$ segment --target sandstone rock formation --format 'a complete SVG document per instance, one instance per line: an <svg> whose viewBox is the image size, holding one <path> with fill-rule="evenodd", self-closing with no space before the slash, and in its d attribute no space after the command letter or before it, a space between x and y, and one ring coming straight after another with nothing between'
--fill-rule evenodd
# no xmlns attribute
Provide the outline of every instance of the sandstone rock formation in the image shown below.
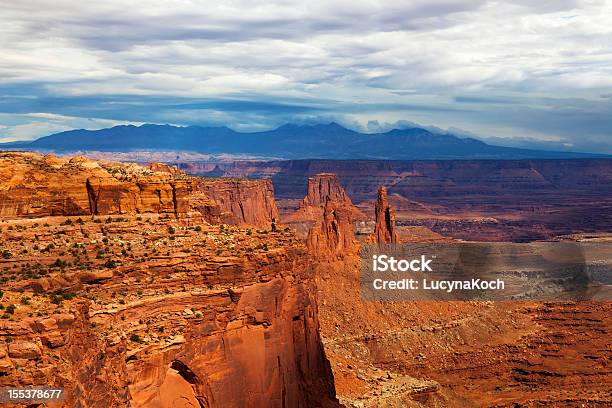
<svg viewBox="0 0 612 408"><path fill-rule="evenodd" d="M322 259L329 258L340 258L356 252L357 244L355 238L350 210L338 205L330 198L326 198L322 219L318 224L311 228L308 234L306 242L308 247L315 256Z"/></svg>
<svg viewBox="0 0 612 408"><path fill-rule="evenodd" d="M253 214L268 214L261 227L273 219L271 189L258 182L229 183L225 180L192 178L133 165L17 153L0 155L0 387L48 385L65 387L66 406L89 407L337 407L336 394L350 407L572 406L610 406L609 348L606 335L609 331L612 302L369 302L360 301L359 258L350 250L357 247L352 234L352 216L340 193L324 199L318 219L307 240L310 251L290 231L247 228L210 224L262 220ZM444 237L416 230L412 238L418 242L436 242ZM379 195L381 220L393 219L389 204ZM394 238L393 228L381 223L382 237ZM92 207L117 213L91 218ZM86 181L94 181L94 206ZM317 253L327 262L315 262Z"/></svg>
<svg viewBox="0 0 612 408"><path fill-rule="evenodd" d="M299 232L303 230L307 231L306 242L309 249L315 256L321 259L330 259L343 257L350 253L355 252L356 246L353 223L356 217L363 217L361 211L356 208L340 184L338 177L334 174L322 173L308 179L308 192L302 201L298 210L289 217L283 220Z"/></svg>
<svg viewBox="0 0 612 408"><path fill-rule="evenodd" d="M303 201L303 206L324 206L329 199L339 204L347 204L347 206L352 204L344 189L340 184L339 180L336 174L322 173L308 179L308 189L307 194Z"/></svg>
<svg viewBox="0 0 612 408"><path fill-rule="evenodd" d="M5 220L2 224L0 267L12 270L10 277L1 275L0 318L0 387L42 385L65 387L66 406L94 407L98 408L121 406L173 408L180 407L336 407L333 379L319 336L318 315L310 257L303 244L288 232L254 231L235 227L189 223L156 214L108 216L103 223L86 217Z"/></svg>
<svg viewBox="0 0 612 408"><path fill-rule="evenodd" d="M84 215L127 215L153 213L183 217L200 216L209 223L223 223L235 225L249 225L268 230L279 218L274 198L273 188L270 180L247 180L209 179L187 176L177 168L151 162L148 167L104 161L98 162L81 157L61 158L49 155L45 156L33 153L0 153L0 216L13 218L28 217Z"/></svg>
<svg viewBox="0 0 612 408"><path fill-rule="evenodd" d="M373 208L373 203L362 208L363 203L375 197L378 187L382 184L393 187L393 193L408 198L421 208L407 208L390 196L398 221L403 220L402 225L426 226L445 236L467 240L523 242L533 240L549 239L557 235L585 232L607 232L612 230L612 159L542 160L438 160L416 161L354 160L311 160L268 161L269 162L239 161L223 166L224 176L245 177L270 177L274 184L279 207L287 209L287 214L296 210L306 188L307 178L322 172L337 174L354 203L368 214ZM184 167L187 172L197 174L198 168Z"/></svg>
<svg viewBox="0 0 612 408"><path fill-rule="evenodd" d="M214 200L220 206L221 212L220 216L221 222L234 225L250 225L265 229L271 229L271 224L279 221L279 215L274 196L274 190L271 180L267 179L254 180L240 179L223 179L203 178L198 185L198 190Z"/></svg>
<svg viewBox="0 0 612 408"><path fill-rule="evenodd" d="M163 172L168 173L174 175L186 175L186 173L181 170L176 166L171 166L163 163L151 162L152 163L148 163L145 167L155 172Z"/></svg>
<svg viewBox="0 0 612 408"><path fill-rule="evenodd" d="M165 172L155 172L147 168L131 164L122 164L110 162L97 162L82 157L62 158L31 153L1 153L0 158L0 216L9 217L30 217L78 215L100 215L150 213L174 214L186 211L189 191L193 189L196 182L194 178L179 178Z"/></svg>
<svg viewBox="0 0 612 408"><path fill-rule="evenodd" d="M318 222L322 217L324 212L324 208L328 201L332 202L334 207L344 209L349 215L351 222L358 220L366 219L366 217L358 208L354 206L351 200L340 183L337 175L328 173L322 173L309 178L307 194L302 201L298 210L286 219L289 221L313 221Z"/></svg>
<svg viewBox="0 0 612 408"><path fill-rule="evenodd" d="M378 243L399 243L398 235L395 224L395 214L393 209L388 202L387 191L386 186L380 186L378 193L378 197L375 206L375 219L374 240Z"/></svg>

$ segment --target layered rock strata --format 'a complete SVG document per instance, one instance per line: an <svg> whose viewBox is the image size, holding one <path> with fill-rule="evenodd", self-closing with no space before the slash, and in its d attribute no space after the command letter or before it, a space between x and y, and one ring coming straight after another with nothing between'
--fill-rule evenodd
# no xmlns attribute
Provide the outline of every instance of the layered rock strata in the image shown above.
<svg viewBox="0 0 612 408"><path fill-rule="evenodd" d="M39 385L64 387L66 406L95 407L291 407L336 406L333 377L319 337L318 317L311 258L303 244L290 232L271 229L277 213L270 181L200 179L183 175L172 168L92 161L84 158L61 158L25 153L0 154L0 351L0 386L21 387Z"/></svg>
<svg viewBox="0 0 612 408"><path fill-rule="evenodd" d="M49 155L45 156L33 153L1 153L0 158L0 216L9 218L82 215L128 215L154 213L186 217L200 216L210 223L223 223L269 229L279 218L274 198L273 188L270 180L208 179L187 176L175 167L154 163L144 167L133 164L125 164L110 162L98 162L81 157L61 158Z"/></svg>
<svg viewBox="0 0 612 408"><path fill-rule="evenodd" d="M272 224L279 222L279 215L274 196L274 190L271 180L267 179L254 180L240 179L214 179L201 179L198 189L207 196L212 198L219 206L221 210L220 218L222 222L234 225L250 225L265 229L270 229Z"/></svg>
<svg viewBox="0 0 612 408"><path fill-rule="evenodd" d="M65 387L66 406L97 407L131 406L136 407L302 407L335 406L333 378L320 341L315 293L309 257L303 245L288 232L274 232L192 223L187 226L173 217L146 214L138 216L105 217L102 221L72 217L48 217L44 219L6 221L2 228L2 257L0 266L10 274L2 273L0 336L0 386L22 387L36 385Z"/></svg>
<svg viewBox="0 0 612 408"><path fill-rule="evenodd" d="M325 204L322 219L318 224L311 228L306 239L307 245L311 252L320 259L331 258L341 258L357 251L357 246L350 211L343 207L338 205L328 198Z"/></svg>
<svg viewBox="0 0 612 408"><path fill-rule="evenodd" d="M328 173L321 173L309 178L307 193L296 212L290 215L287 220L291 222L300 221L306 221L317 222L322 219L327 202L331 202L335 208L341 208L347 213L350 218L351 222L366 219L366 217L358 208L354 206L351 200L340 183L337 175Z"/></svg>
<svg viewBox="0 0 612 408"><path fill-rule="evenodd" d="M587 232L609 232L612 228L612 159L540 160L437 160L415 161L353 160L313 160L254 162L238 161L222 167L225 176L242 177L270 177L274 183L279 206L289 214L295 211L307 187L307 178L323 172L337 174L351 200L368 214L373 213L373 200L380 185L387 185L394 193L390 199L395 208L398 226L423 226L445 236L466 240L525 242L535 240L550 239L557 235ZM187 172L195 174L200 172L195 164L184 168ZM402 198L410 202L399 202Z"/></svg>
<svg viewBox="0 0 612 408"><path fill-rule="evenodd" d="M375 216L374 241L378 243L399 243L398 233L395 224L395 213L388 201L387 190L385 186L380 186L378 192L378 197L375 206Z"/></svg>

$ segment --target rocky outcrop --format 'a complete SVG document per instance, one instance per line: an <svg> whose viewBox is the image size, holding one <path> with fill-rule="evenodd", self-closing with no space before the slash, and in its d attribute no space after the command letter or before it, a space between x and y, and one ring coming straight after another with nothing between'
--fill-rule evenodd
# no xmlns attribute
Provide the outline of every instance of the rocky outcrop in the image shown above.
<svg viewBox="0 0 612 408"><path fill-rule="evenodd" d="M525 193L521 199L537 202L552 193L558 196L559 190L576 192L585 191L609 194L612 190L612 161L608 159L544 160L437 160L415 161L355 160L327 160L313 159L306 160L270 161L266 162L238 161L224 167L224 175L236 177L270 177L274 182L277 198L301 199L307 183L305 177L311 177L322 172L337 174L342 181L347 194L358 204L373 197L381 184L393 186L393 192L421 201L443 203L460 198L464 200L477 193L480 200L497 198L497 203L505 203L516 198L512 193ZM187 173L191 173L191 169L186 168Z"/></svg>
<svg viewBox="0 0 612 408"><path fill-rule="evenodd" d="M507 241L521 242L554 238L554 236L584 232L606 232L612 230L612 159L542 160L438 160L416 161L352 160L314 160L272 161L264 162L244 161L236 162L224 168L224 176L245 177L269 177L274 181L276 195L280 208L287 208L286 213L291 214L297 208L307 186L307 178L322 172L337 174L351 200L367 214L373 214L373 206L378 186L385 185L391 187L394 195L390 198L402 227L408 225L423 225L442 235L464 240ZM408 206L395 200L398 195L415 203Z"/></svg>
<svg viewBox="0 0 612 408"><path fill-rule="evenodd" d="M395 224L395 214L393 209L388 202L387 190L385 186L380 186L378 192L378 197L375 206L375 216L374 241L378 243L399 243L398 234Z"/></svg>
<svg viewBox="0 0 612 408"><path fill-rule="evenodd" d="M305 221L314 221L318 222L322 218L325 206L328 201L333 203L334 208L342 208L347 212L350 218L351 222L366 219L365 215L357 208L353 204L340 183L337 175L328 173L322 173L309 178L307 194L302 201L298 210L287 218L288 222Z"/></svg>
<svg viewBox="0 0 612 408"><path fill-rule="evenodd" d="M152 162L148 163L145 167L155 172L162 172L171 174L175 176L179 175L183 176L187 174L181 170L176 166L173 166L162 163Z"/></svg>
<svg viewBox="0 0 612 408"><path fill-rule="evenodd" d="M89 214L89 203L87 191L85 187L88 175L97 175L102 177L108 173L97 164L91 163L85 159L77 158L71 160L61 159L52 155L47 156L31 153L1 153L0 158L0 217L37 217L55 215L70 215Z"/></svg>
<svg viewBox="0 0 612 408"><path fill-rule="evenodd" d="M302 201L298 210L288 218L288 222L295 227L306 223L308 233L306 237L307 248L319 259L328 259L341 258L356 251L356 243L353 223L357 217L362 218L363 214L355 207L341 185L337 176L333 174L323 173L308 179L308 192Z"/></svg>
<svg viewBox="0 0 612 408"><path fill-rule="evenodd" d="M96 215L129 214L143 213L178 214L187 212L190 192L194 190L195 180L176 180L166 174L161 175L152 175L145 178L138 178L132 181L124 181L108 177L103 178L97 177L91 177L86 180L86 186L89 199L91 214Z"/></svg>
<svg viewBox="0 0 612 408"><path fill-rule="evenodd" d="M1 305L11 309L0 321L0 387L42 385L65 387L65 406L107 408L119 406L173 408L180 407L336 407L333 377L319 337L318 311L311 258L303 244L286 231L255 231L234 227L186 223L174 218L144 214L137 217L126 215L101 224L87 218L78 222L66 223L66 217L47 217L44 224L37 220L11 220L1 229L2 249L16 255L0 259L1 266L10 268L16 276L9 281L2 280Z"/></svg>
<svg viewBox="0 0 612 408"><path fill-rule="evenodd" d="M189 195L194 189L197 179L184 177L165 172L157 172L141 166L108 162L98 162L81 157L61 158L50 155L45 156L32 153L2 153L0 157L0 217L29 217L87 215L103 215L149 213L176 214L189 211Z"/></svg>
<svg viewBox="0 0 612 408"><path fill-rule="evenodd" d="M326 173L322 173L308 179L308 189L307 194L303 201L302 205L305 207L310 206L324 206L329 199L341 205L352 205L352 204L343 187L342 187L336 174Z"/></svg>
<svg viewBox="0 0 612 408"><path fill-rule="evenodd" d="M269 230L279 219L271 180L207 179L187 176L175 167L154 163L144 167L133 164L94 161L82 157L62 158L31 153L1 153L0 158L0 217L30 217L84 215L127 215L151 213L170 215L177 217L199 216L210 223L223 223L235 225L248 225Z"/></svg>
<svg viewBox="0 0 612 408"><path fill-rule="evenodd" d="M343 207L338 205L328 197L325 203L321 221L309 230L306 242L309 249L317 258L341 258L356 252L357 244L355 238L353 225L350 211Z"/></svg>
<svg viewBox="0 0 612 408"><path fill-rule="evenodd" d="M274 190L271 180L267 179L256 180L238 179L223 179L201 178L198 184L198 190L214 200L220 206L220 221L229 224L245 226L250 225L269 230L273 224L277 223L279 219L278 211L274 197Z"/></svg>

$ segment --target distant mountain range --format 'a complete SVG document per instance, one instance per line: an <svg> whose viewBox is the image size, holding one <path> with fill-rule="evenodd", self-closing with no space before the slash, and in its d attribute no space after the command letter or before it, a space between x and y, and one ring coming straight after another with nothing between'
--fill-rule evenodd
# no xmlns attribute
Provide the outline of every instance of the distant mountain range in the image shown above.
<svg viewBox="0 0 612 408"><path fill-rule="evenodd" d="M125 151L144 150L189 151L214 154L243 154L290 159L317 158L326 159L377 159L400 160L433 159L527 159L612 157L604 155L555 151L533 150L490 145L472 138L461 138L449 133L439 134L420 128L395 129L384 133L364 134L346 128L336 123L313 125L298 125L288 124L271 131L247 133L238 132L226 127L175 126L146 124L141 126L125 125L99 130L71 130L40 138L31 142L16 142L0 145L4 149L52 150L58 152L81 151Z"/></svg>

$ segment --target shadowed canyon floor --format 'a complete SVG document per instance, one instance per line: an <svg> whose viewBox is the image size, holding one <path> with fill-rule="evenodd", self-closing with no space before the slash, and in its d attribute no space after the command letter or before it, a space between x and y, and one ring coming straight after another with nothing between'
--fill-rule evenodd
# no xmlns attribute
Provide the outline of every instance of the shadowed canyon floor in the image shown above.
<svg viewBox="0 0 612 408"><path fill-rule="evenodd" d="M154 164L146 167L80 158L61 158L25 153L0 154L0 386L56 385L66 387L66 407L333 407L341 404L351 407L605 407L612 403L610 328L611 302L362 302L359 290L359 241L394 239L404 242L439 242L461 238L431 225L432 219L455 216L449 208L434 213L390 187L388 195L369 191L354 195L357 172L345 193L342 176L303 174L300 183L310 183L289 206L277 206L271 181L192 177L170 166ZM577 234L588 228L547 226L549 235L569 234L563 240L610 239L605 211L608 200L594 201L608 190L603 188L588 201L603 212L594 228L600 233ZM290 220L291 229L280 224L279 218ZM527 237L534 229L520 229Z"/></svg>

